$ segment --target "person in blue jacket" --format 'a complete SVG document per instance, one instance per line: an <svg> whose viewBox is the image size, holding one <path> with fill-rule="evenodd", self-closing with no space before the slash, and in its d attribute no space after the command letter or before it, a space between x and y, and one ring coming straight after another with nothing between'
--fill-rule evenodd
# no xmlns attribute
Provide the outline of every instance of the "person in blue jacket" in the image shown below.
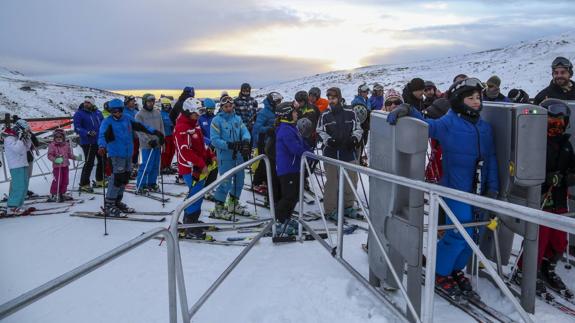
<svg viewBox="0 0 575 323"><path fill-rule="evenodd" d="M199 122L202 133L204 137L204 141L207 146L211 146L210 131L211 124L215 116L214 112L215 112L216 105L213 99L207 98L203 100L203 105L205 109L205 113L199 117Z"/></svg>
<svg viewBox="0 0 575 323"><path fill-rule="evenodd" d="M300 177L300 164L302 155L306 151L311 151L311 149L298 131L296 124L298 117L298 112L289 101L279 105L276 109L277 122L275 147L276 153L276 170L280 185L282 194L275 208L276 222L276 233L278 236L287 235L297 235L298 225L297 221L290 219L298 200Z"/></svg>
<svg viewBox="0 0 575 323"><path fill-rule="evenodd" d="M161 163L160 167L162 174L167 174L169 175L178 173L171 166L176 149L175 147L173 131L174 125L169 115L172 108L172 103L170 99L166 97L162 97L160 100L161 106L161 111L160 111L163 124L164 132L165 132L164 145L163 149L161 153Z"/></svg>
<svg viewBox="0 0 575 323"><path fill-rule="evenodd" d="M373 84L373 89L372 94L369 99L370 110L380 110L383 108L384 104L384 88L381 84L377 83Z"/></svg>
<svg viewBox="0 0 575 323"><path fill-rule="evenodd" d="M370 101L368 97L370 90L369 86L365 83L364 83L359 86L357 91L358 93L354 98L351 103L351 107L358 105L362 105L366 107L368 111L371 111L371 106Z"/></svg>
<svg viewBox="0 0 575 323"><path fill-rule="evenodd" d="M222 174L239 165L245 161L249 160L251 152L251 138L248 131L240 116L234 113L233 99L229 96L223 96L220 100L220 111L212 121L210 135L212 144L216 150L219 173ZM239 200L244 184L244 172L242 171L221 183L216 190L214 195L215 203L215 209L211 212L210 217L228 220L232 220L235 215L247 216L251 216L245 205L240 204Z"/></svg>
<svg viewBox="0 0 575 323"><path fill-rule="evenodd" d="M123 213L133 213L134 209L130 208L122 202L125 185L129 182L132 165L131 158L134 149L133 140L134 132L143 132L157 137L161 145L164 138L163 134L159 131L144 125L127 116L123 115L124 105L121 99L113 99L107 104L112 115L105 119L100 126L98 140L98 154L103 158L107 155L111 162L112 168L112 176L108 184L105 200L104 212L109 216L119 216Z"/></svg>
<svg viewBox="0 0 575 323"><path fill-rule="evenodd" d="M80 137L80 145L83 151L85 158L85 162L81 174L79 186L81 191L88 192L93 192L90 182L90 177L97 158L96 177L96 186L104 186L103 162L101 157L97 155L98 146L97 145L98 132L103 119L103 115L97 108L93 97L86 96L83 102L73 116L74 130Z"/></svg>
<svg viewBox="0 0 575 323"><path fill-rule="evenodd" d="M252 133L252 137L253 147L258 149L258 154L263 154L265 149L267 139L275 133L274 125L275 119L275 108L282 102L283 98L281 94L277 92L270 92L263 101L264 107L257 114ZM258 165L254 175L252 185L255 190L261 193L267 192L266 179L266 172L265 163L261 162Z"/></svg>
<svg viewBox="0 0 575 323"><path fill-rule="evenodd" d="M483 88L481 81L475 78L468 78L459 81L451 86L447 93L451 106L447 114L438 119L424 119L416 107L403 104L390 113L387 119L390 124L395 124L399 117L409 115L424 120L429 126L429 137L440 141L443 151L442 165L444 172L440 180L440 185L466 192L497 198L499 190L498 172L493 133L490 124L479 118L482 107L481 93ZM436 280L436 285L444 290L451 296L457 298L463 295L475 296L470 283L462 271L473 252L462 236L455 230L449 230L438 243L437 247ZM476 214L480 214L471 205L445 198L447 204L461 223L473 222ZM470 228L466 231L473 237L474 230Z"/></svg>

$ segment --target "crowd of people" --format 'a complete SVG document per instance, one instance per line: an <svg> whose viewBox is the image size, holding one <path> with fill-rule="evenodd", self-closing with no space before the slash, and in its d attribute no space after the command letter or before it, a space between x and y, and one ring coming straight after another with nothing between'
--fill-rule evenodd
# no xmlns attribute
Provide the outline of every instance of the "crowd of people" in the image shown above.
<svg viewBox="0 0 575 323"><path fill-rule="evenodd" d="M47 155L54 168L54 178L50 191L53 201L67 200L69 161L85 159L78 188L83 192L91 193L95 187L107 187L104 210L107 216L119 216L134 210L122 202L125 186L134 178L137 193L159 192L158 175L177 173L177 180L188 187L188 197L199 191L222 174L250 159L255 154L266 154L270 160L277 235L296 235L299 227L292 217L298 196L300 164L303 153L308 151L349 163L368 164L366 149L369 138L370 112L378 110L389 112L387 120L392 125L405 115L420 119L428 124L431 151L425 172L427 180L454 189L495 198L499 195L499 181L493 133L490 125L480 118L484 101L536 104L548 109L547 181L543 184L543 210L560 214L567 212L567 188L575 183L575 155L565 131L569 124L570 110L564 100L575 100L575 84L572 80L573 66L567 58L557 57L551 64L552 82L532 99L523 89L512 89L506 96L501 91L501 79L495 75L484 81L462 74L455 76L452 85L442 93L431 80L414 78L401 89L385 89L380 83L358 85L356 96L348 104L338 87L327 88L324 99L318 87L295 93L294 100L285 101L279 92L269 92L263 100L263 108L251 94L251 85L244 83L235 99L225 92L217 100L196 98L194 87L185 87L177 99L144 94L139 108L135 96L107 101L102 112L97 108L92 97L86 97L74 116L74 131L78 134L83 156L75 156L62 129L55 130ZM19 118L1 134L12 179L7 211L16 214L21 211L26 195L37 143L25 120ZM472 293L471 284L463 272L472 252L460 233L449 231L438 241L436 284L451 295ZM233 221L236 216L253 216L240 200L244 185L244 172L238 172L220 184L213 194L206 195L216 203L209 217ZM567 247L565 232L542 227L540 231L538 264L542 278L553 284L565 287L553 268ZM326 164L323 205L327 218L337 219L338 168ZM264 195L269 190L266 165L261 161L253 170L252 189ZM474 221L474 207L465 203L447 199L447 204L462 223ZM353 189L346 183L344 191L344 215L357 218ZM185 209L183 223L200 223L202 198ZM187 239L212 239L200 228L190 228L181 232ZM351 182L357 184L357 174L350 172ZM175 157L177 168L171 167ZM216 100L220 108L216 114ZM312 162L312 172L317 164ZM91 182L93 172L96 180Z"/></svg>

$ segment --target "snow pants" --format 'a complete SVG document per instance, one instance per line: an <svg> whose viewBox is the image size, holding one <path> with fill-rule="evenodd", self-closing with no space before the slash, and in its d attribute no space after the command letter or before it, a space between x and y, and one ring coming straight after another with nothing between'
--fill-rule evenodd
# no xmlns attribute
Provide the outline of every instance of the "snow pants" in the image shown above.
<svg viewBox="0 0 575 323"><path fill-rule="evenodd" d="M453 271L462 270L467 264L469 259L472 254L472 250L457 229L453 229L445 232L444 236L437 244L436 275L446 276L451 275ZM446 198L445 202L461 223L468 223L474 220L473 206ZM472 237L474 228L466 228L467 233ZM446 224L453 224L448 217Z"/></svg>
<svg viewBox="0 0 575 323"><path fill-rule="evenodd" d="M93 168L96 160L97 161L96 172L96 181L103 181L103 158L97 154L98 148L98 144L86 144L81 146L84 153L84 158L85 162L81 174L79 186L83 186L90 185L90 179Z"/></svg>
<svg viewBox="0 0 575 323"><path fill-rule="evenodd" d="M338 167L330 164L324 163L326 175L326 179L324 197L324 208L325 214L334 213L337 209L337 203L339 176ZM344 177L345 184L344 189L344 208L354 207L355 197L351 188ZM358 180L357 173L349 171L348 173L352 182L356 185ZM357 160L351 161L349 162L352 163L357 164Z"/></svg>
<svg viewBox="0 0 575 323"><path fill-rule="evenodd" d="M169 168L171 165L175 152L175 146L173 134L164 138L164 145L165 143L164 149L161 155L161 169Z"/></svg>
<svg viewBox="0 0 575 323"><path fill-rule="evenodd" d="M242 171L237 173L229 178L223 181L217 188L214 195L215 199L220 202L224 203L226 199L228 194L232 195L234 197L239 198L243 189L245 173ZM244 162L243 158L239 157L235 160L218 160L218 170L220 175L228 171L234 167L243 163Z"/></svg>
<svg viewBox="0 0 575 323"><path fill-rule="evenodd" d="M275 212L276 216L276 220L281 223L290 218L298 201L299 193L300 173L291 173L279 176L279 180L281 188L282 193L280 198L276 205Z"/></svg>
<svg viewBox="0 0 575 323"><path fill-rule="evenodd" d="M54 195L57 194L63 194L67 192L67 188L69 183L69 166L63 166L61 167L57 167L53 168L53 175L54 175L50 190L50 194Z"/></svg>
<svg viewBox="0 0 575 323"><path fill-rule="evenodd" d="M196 182L191 174L181 175L189 190L186 199L192 196L204 188L205 181L203 180ZM200 198L200 199L188 206L184 211L184 219L196 213L199 215L201 211L201 206L204 198ZM184 223L193 223L198 221L197 217L191 221L184 220Z"/></svg>
<svg viewBox="0 0 575 323"><path fill-rule="evenodd" d="M142 149L142 162L139 167L138 172L137 178L136 182L137 188L145 188L157 184L157 178L159 174L160 160L160 154L161 156L160 148L156 148L152 149Z"/></svg>
<svg viewBox="0 0 575 323"><path fill-rule="evenodd" d="M10 169L11 178L11 182L9 191L9 195L7 203L7 207L11 208L20 207L24 204L25 199L27 195L29 180L28 171L30 167L26 166L13 169Z"/></svg>
<svg viewBox="0 0 575 323"><path fill-rule="evenodd" d="M130 157L109 157L112 167L112 174L111 178L108 182L108 185L106 193L106 199L114 201L121 201L122 200L125 187L129 180L132 165Z"/></svg>

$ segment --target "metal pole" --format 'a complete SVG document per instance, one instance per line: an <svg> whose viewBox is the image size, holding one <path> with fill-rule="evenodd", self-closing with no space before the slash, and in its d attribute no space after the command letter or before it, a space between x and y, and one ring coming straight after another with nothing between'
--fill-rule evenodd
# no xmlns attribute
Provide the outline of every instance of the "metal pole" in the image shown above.
<svg viewBox="0 0 575 323"><path fill-rule="evenodd" d="M304 199L304 194L305 186L304 188L305 174L305 170L302 166L306 166L305 168L307 168L307 158L302 156L300 164L300 169L299 196L298 198L299 202L299 219L301 220L303 219L303 215L304 209L303 211ZM298 229L298 238L301 242L302 239L303 232L303 226L299 220ZM275 231L275 227L274 226L273 232L273 236L277 235L276 234Z"/></svg>
<svg viewBox="0 0 575 323"><path fill-rule="evenodd" d="M429 323L433 322L434 308L435 280L436 261L437 243L438 211L439 211L438 204L438 197L437 193L431 192L430 193L427 241L426 265L425 270L425 280L424 301L425 303L423 315L423 322Z"/></svg>
<svg viewBox="0 0 575 323"><path fill-rule="evenodd" d="M345 189L344 172L343 167L339 166L338 167L338 210L337 237L337 254L338 258L342 258L343 248L343 232L344 210L344 187ZM350 184L351 188L354 186Z"/></svg>
<svg viewBox="0 0 575 323"><path fill-rule="evenodd" d="M311 182L312 188L314 195L314 199L318 206L322 219L323 224L329 241L332 248L335 247L332 237L332 236L328 228L327 219L326 221L323 205L320 201L318 193L318 189L313 182L312 180ZM302 157L302 164L304 165L308 172L310 172L310 168L306 157ZM318 185L319 187L319 182Z"/></svg>

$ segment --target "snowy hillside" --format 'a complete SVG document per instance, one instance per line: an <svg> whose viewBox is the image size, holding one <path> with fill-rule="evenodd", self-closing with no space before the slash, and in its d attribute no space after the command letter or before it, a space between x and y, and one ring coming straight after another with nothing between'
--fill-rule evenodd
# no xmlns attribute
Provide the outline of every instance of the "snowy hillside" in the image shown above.
<svg viewBox="0 0 575 323"><path fill-rule="evenodd" d="M257 92L260 97L271 91L278 91L286 97L291 98L299 90L308 90L314 86L320 87L324 96L327 88L334 86L340 87L345 98L350 101L357 92L357 86L366 81L370 86L376 82L384 85L385 89L393 88L400 91L411 78L418 77L427 80L433 81L440 90L445 91L451 84L453 77L458 74L462 73L485 80L496 73L502 80L501 88L503 93L507 94L509 90L516 87L526 90L530 97L534 97L540 90L548 85L551 79L550 70L550 64L555 57L560 56L575 60L575 33L567 33L556 36L551 36L532 41L524 42L506 47L462 55L458 55L442 58L419 61L408 64L378 65L364 67L352 70L336 71L307 77L262 88Z"/></svg>
<svg viewBox="0 0 575 323"><path fill-rule="evenodd" d="M97 105L101 107L104 102L113 98L122 96L110 92L92 88L78 86L49 83L32 79L25 76L18 72L9 70L5 68L0 67L0 113L7 113L16 114L22 117L31 118L52 117L72 115L84 98L84 96L89 95L94 97Z"/></svg>

